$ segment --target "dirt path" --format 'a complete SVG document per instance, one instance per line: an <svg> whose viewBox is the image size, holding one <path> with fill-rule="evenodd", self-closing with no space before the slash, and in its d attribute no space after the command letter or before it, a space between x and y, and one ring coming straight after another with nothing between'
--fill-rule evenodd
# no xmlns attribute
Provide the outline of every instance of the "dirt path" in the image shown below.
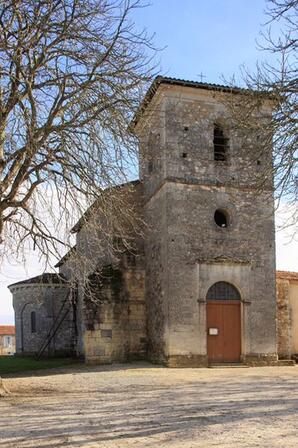
<svg viewBox="0 0 298 448"><path fill-rule="evenodd" d="M75 370L64 370L58 374L9 379L4 381L12 392L11 396L0 399L0 448L54 448L64 447L147 448L236 447L252 447L289 448L298 446L298 367L202 369L169 369L154 367L148 364L135 364L104 367L85 367Z"/></svg>

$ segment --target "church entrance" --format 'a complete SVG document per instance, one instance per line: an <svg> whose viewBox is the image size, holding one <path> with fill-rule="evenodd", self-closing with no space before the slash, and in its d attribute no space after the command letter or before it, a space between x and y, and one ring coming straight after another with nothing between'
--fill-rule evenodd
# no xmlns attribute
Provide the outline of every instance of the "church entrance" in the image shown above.
<svg viewBox="0 0 298 448"><path fill-rule="evenodd" d="M241 354L241 299L238 290L231 284L224 282L217 282L208 290L207 297L207 350L209 363L218 363L239 362Z"/></svg>

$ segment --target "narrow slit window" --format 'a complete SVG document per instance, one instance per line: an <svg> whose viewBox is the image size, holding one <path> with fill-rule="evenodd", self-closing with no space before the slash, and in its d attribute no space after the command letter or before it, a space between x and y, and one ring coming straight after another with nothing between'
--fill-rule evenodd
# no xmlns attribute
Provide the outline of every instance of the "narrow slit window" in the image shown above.
<svg viewBox="0 0 298 448"><path fill-rule="evenodd" d="M228 140L224 134L224 131L222 127L216 124L214 126L214 137L213 141L214 147L214 160L217 161L226 161L227 158Z"/></svg>
<svg viewBox="0 0 298 448"><path fill-rule="evenodd" d="M31 333L36 333L36 313L37 312L33 311L31 313Z"/></svg>

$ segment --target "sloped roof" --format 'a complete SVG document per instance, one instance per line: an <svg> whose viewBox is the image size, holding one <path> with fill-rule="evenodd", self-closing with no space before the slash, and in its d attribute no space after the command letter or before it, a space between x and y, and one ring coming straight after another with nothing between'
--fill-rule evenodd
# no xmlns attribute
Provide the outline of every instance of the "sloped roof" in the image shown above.
<svg viewBox="0 0 298 448"><path fill-rule="evenodd" d="M298 281L298 272L288 271L276 271L276 277L281 279L296 280Z"/></svg>
<svg viewBox="0 0 298 448"><path fill-rule="evenodd" d="M15 335L15 326L11 325L0 325L0 335L4 336L5 335Z"/></svg>
<svg viewBox="0 0 298 448"><path fill-rule="evenodd" d="M54 267L57 268L63 265L67 260L70 256L76 252L76 245L74 246L60 259Z"/></svg>
<svg viewBox="0 0 298 448"><path fill-rule="evenodd" d="M247 91L247 89L236 87L232 87L228 85L219 84L213 83L200 82L191 80L187 80L179 78L167 77L161 76L157 76L153 82L151 88L155 84L159 85L162 84L169 84L183 86L192 87L210 90L224 91L229 92L233 91L242 92Z"/></svg>
<svg viewBox="0 0 298 448"><path fill-rule="evenodd" d="M61 274L53 273L43 273L41 275L20 281L15 283L8 286L8 288L18 285L35 284L63 284L67 282L63 277Z"/></svg>
<svg viewBox="0 0 298 448"><path fill-rule="evenodd" d="M92 211L96 210L96 207L99 201L95 201L86 211L79 220L74 226L71 230L71 233L75 233L79 231L82 227L88 220L92 212ZM140 184L140 180L136 180L130 181L122 184L116 185L106 189L107 190L103 190L103 194L106 191L110 191L116 189L118 189L129 186L134 186Z"/></svg>
<svg viewBox="0 0 298 448"><path fill-rule="evenodd" d="M202 89L206 90L223 92L230 93L247 93L251 91L243 88L233 87L226 85L193 81L176 78L160 76L157 76L149 88L130 125L130 129L134 128L139 120L140 117L145 110L155 94L158 88L161 84L165 84L172 85Z"/></svg>

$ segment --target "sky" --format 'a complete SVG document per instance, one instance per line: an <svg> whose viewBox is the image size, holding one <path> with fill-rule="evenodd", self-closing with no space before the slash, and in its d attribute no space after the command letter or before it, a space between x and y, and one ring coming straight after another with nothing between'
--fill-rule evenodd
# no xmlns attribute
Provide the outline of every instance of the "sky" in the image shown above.
<svg viewBox="0 0 298 448"><path fill-rule="evenodd" d="M155 34L154 39L155 44L159 48L158 57L160 65L160 71L163 75L191 80L215 83L222 83L235 75L238 80L240 68L243 64L252 70L256 61L264 59L265 54L257 49L256 41L261 39L260 33L268 18L264 13L265 1L257 0L152 0L149 7L134 12L134 20L139 28L146 27L149 34ZM6 285L43 272L44 266L35 253L30 253L27 258L25 263L21 260L17 263L11 264L5 263L0 270L0 324L14 324L14 319L11 296ZM277 269L298 271L298 242L294 240L292 228L276 232L277 262ZM278 211L276 222L280 223L287 210Z"/></svg>
<svg viewBox="0 0 298 448"><path fill-rule="evenodd" d="M204 81L209 82L220 83L223 77L228 78L239 72L239 66L244 64L252 68L256 60L264 56L256 48L256 43L263 25L269 19L264 13L266 3L265 0L210 0L206 1L198 0L153 0L150 7L138 11L135 15L136 23L147 28L149 34L155 32L155 41L158 47L163 49L160 53L161 69L163 74L174 77L201 81L200 74L205 76Z"/></svg>

